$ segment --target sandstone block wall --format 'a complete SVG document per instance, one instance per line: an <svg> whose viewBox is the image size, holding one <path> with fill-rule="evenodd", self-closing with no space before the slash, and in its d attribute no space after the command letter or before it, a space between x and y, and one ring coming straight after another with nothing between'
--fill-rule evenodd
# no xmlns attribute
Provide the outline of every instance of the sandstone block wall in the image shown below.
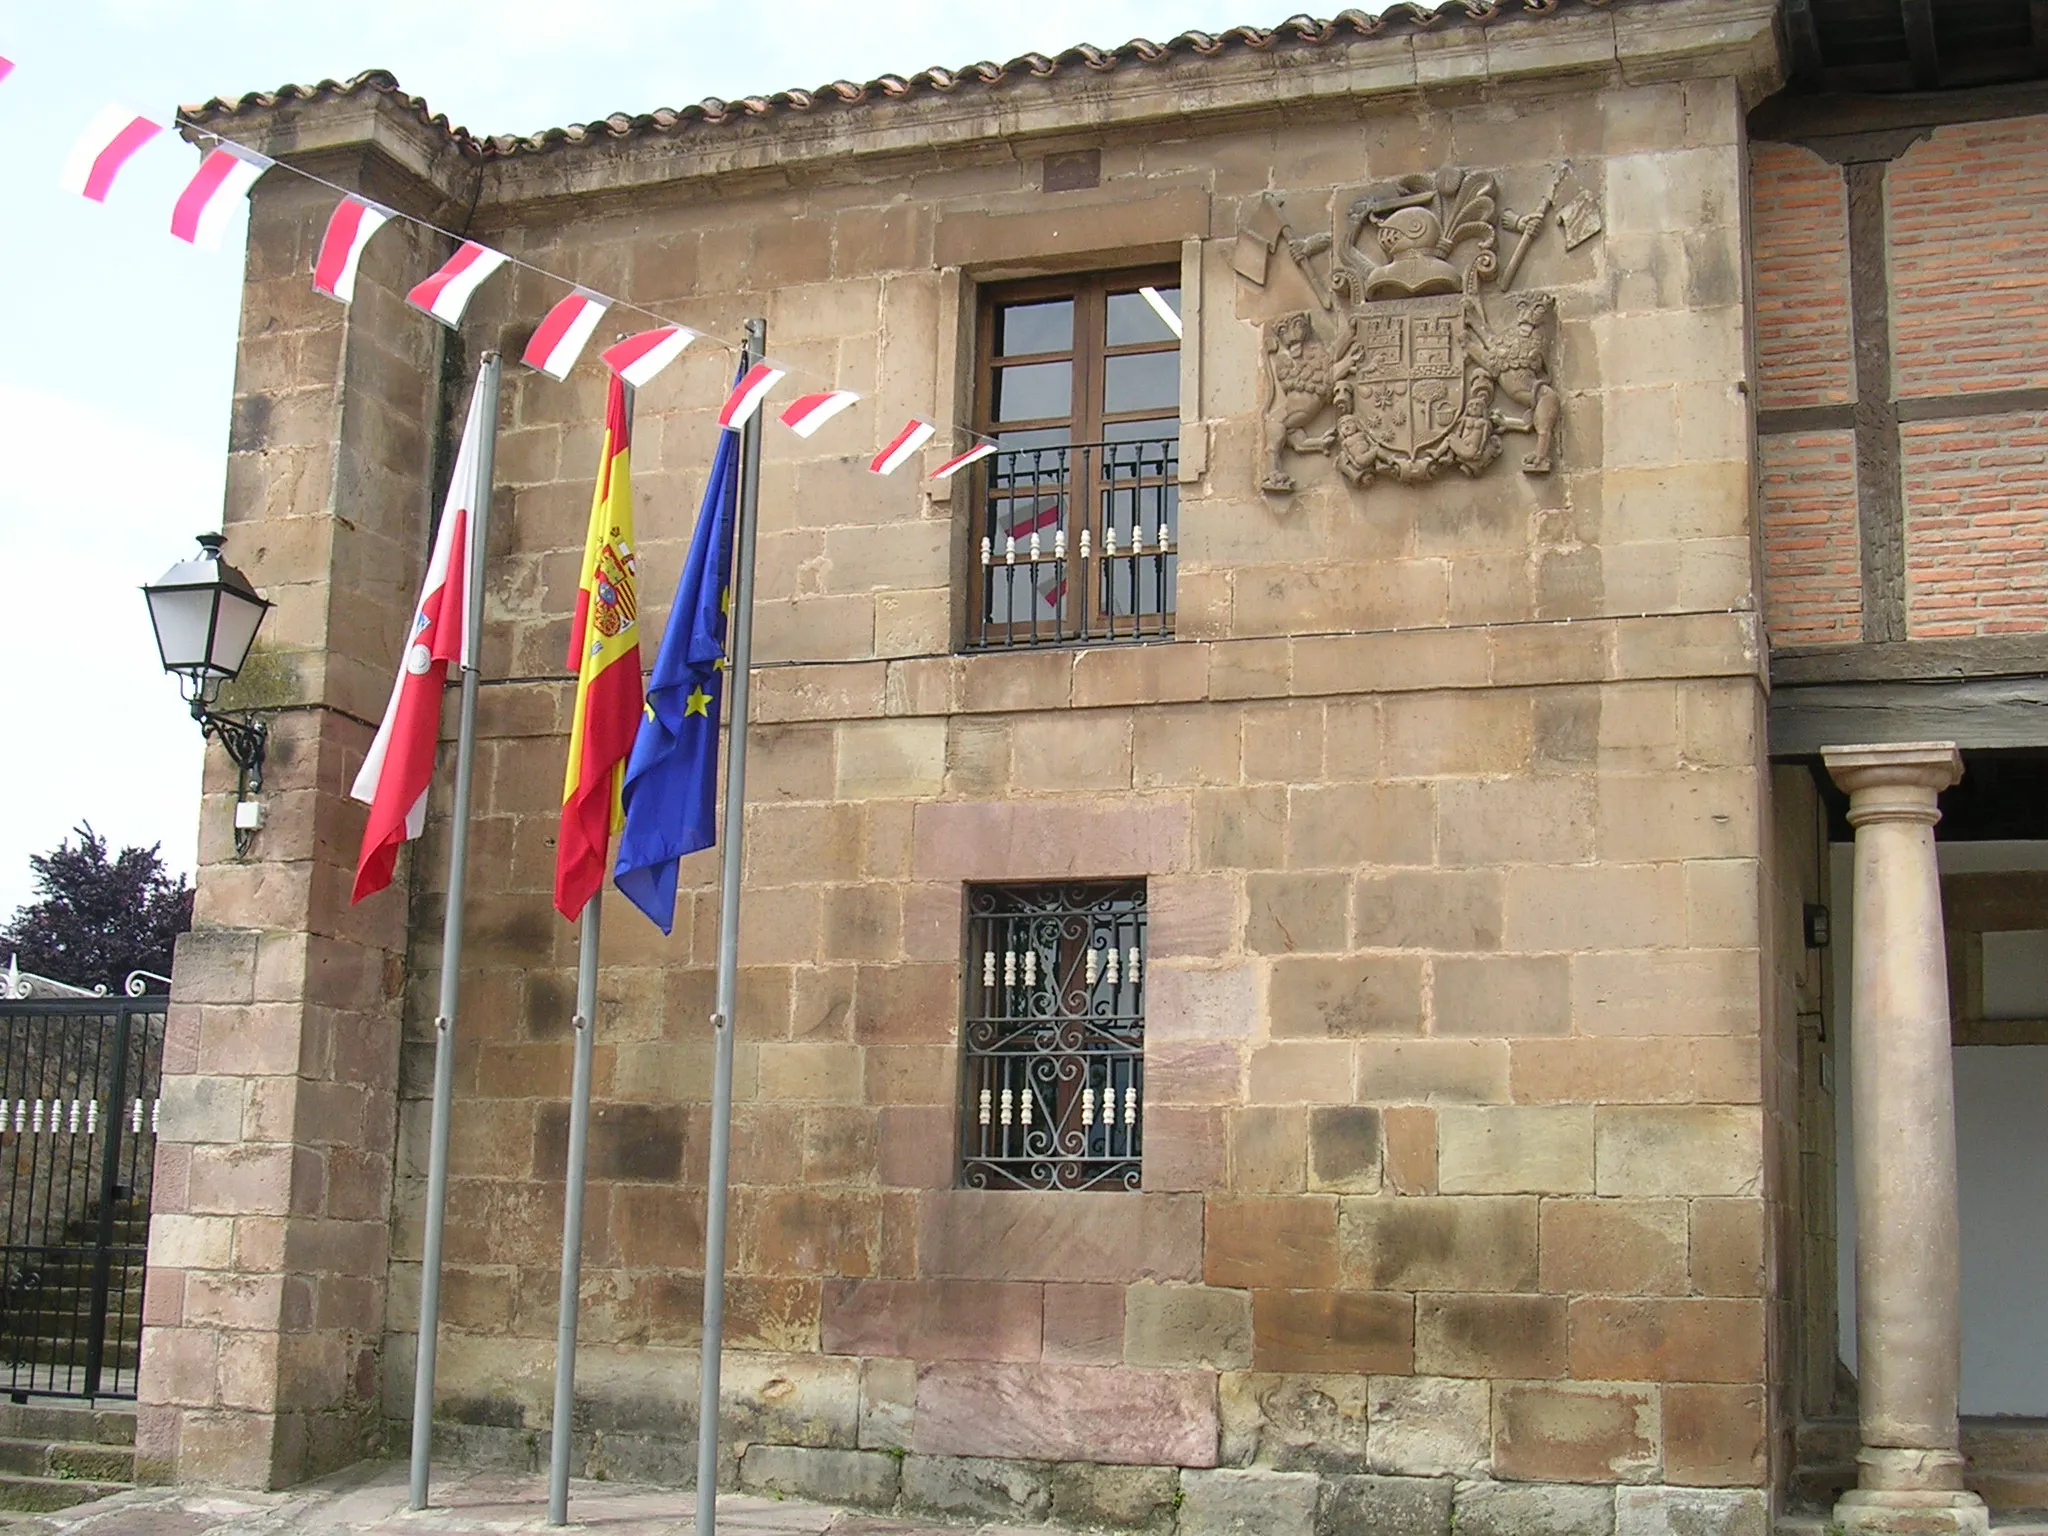
<svg viewBox="0 0 2048 1536"><path fill-rule="evenodd" d="M485 180L473 233L565 276L726 332L765 312L774 354L868 398L814 440L768 434L743 938L725 1414L740 1482L946 1510L1001 1511L1227 1530L1236 1510L1408 1509L1422 1528L1610 1530L1752 1529L1769 1480L1786 1187L1772 880L1746 381L1743 81L1765 13L1679 6L1706 39L1679 62L1621 72L1607 15L1527 28L1561 78L1488 83L1485 33L1404 41L1398 90L1357 72L1313 108L1130 128L1067 124L1103 154L1098 189L1044 192L1037 154L966 133L948 151L877 149L858 169L747 171L638 181L651 149L501 165ZM440 1374L445 1434L466 1452L528 1458L545 1423L553 1356L574 936L548 902L569 685L560 671L603 387L592 365L566 385L508 373L492 548ZM1141 647L962 656L962 498L864 473L872 449L910 413L967 416L962 350L977 282L1009 274L1179 258L1188 317L1178 638ZM1559 296L1555 373L1567 405L1557 473L1519 474L1519 445L1481 478L1353 491L1311 458L1289 502L1257 492L1260 318L1310 299L1241 285L1229 262L1241 215L1270 194L1303 232L1328 226L1367 180L1454 163L1497 172L1510 208L1533 208L1564 158L1601 204L1606 234L1568 253L1551 226L1520 282ZM673 940L619 904L605 927L579 1370L581 1466L613 1476L680 1472L694 1431L716 860L695 856ZM1144 1187L1131 1194L992 1193L954 1189L965 885L1099 876L1146 880L1149 922ZM438 794L407 893L374 910L404 1031L379 1359L385 1413L408 1413L446 805ZM650 651L681 565L732 360L700 347L640 395L634 458ZM553 291L522 273L479 296L460 346L516 352ZM347 648L368 680L388 677L398 630L367 611ZM398 559L362 587L402 611L413 567ZM395 313L374 323L427 349L431 322Z"/></svg>

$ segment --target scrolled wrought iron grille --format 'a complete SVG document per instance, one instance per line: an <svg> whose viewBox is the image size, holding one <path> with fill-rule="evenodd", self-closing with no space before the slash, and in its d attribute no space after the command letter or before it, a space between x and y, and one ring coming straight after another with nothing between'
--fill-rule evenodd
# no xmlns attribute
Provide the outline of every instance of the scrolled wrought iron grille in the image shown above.
<svg viewBox="0 0 2048 1536"><path fill-rule="evenodd" d="M984 461L975 499L980 526L973 549L981 585L972 642L976 649L1161 639L1173 635L1178 547L1178 436L999 451Z"/></svg>
<svg viewBox="0 0 2048 1536"><path fill-rule="evenodd" d="M1140 1186L1143 1133L1143 1045L1146 909L1143 882L971 888L963 1045L962 1186L982 1189L1137 1190Z"/></svg>

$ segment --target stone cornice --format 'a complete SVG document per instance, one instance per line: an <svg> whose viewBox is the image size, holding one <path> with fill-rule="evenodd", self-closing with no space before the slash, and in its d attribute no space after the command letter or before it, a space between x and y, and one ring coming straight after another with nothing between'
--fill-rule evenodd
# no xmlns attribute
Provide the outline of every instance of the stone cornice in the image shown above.
<svg viewBox="0 0 2048 1536"><path fill-rule="evenodd" d="M657 114L522 140L484 140L450 127L386 76L212 103L189 114L200 124L286 161L365 143L453 203L486 209L630 191L653 185L762 175L793 179L878 159L919 160L932 167L966 156L1020 153L1020 146L1084 135L1121 136L1174 125L1357 110L1358 103L1556 78L1623 84L1707 77L1735 78L1750 102L1775 89L1783 75L1773 0L1627 0L1620 4L1285 47L1220 49L1211 55L1158 50L1158 59L1092 74L1071 68L1013 72L974 89L910 91L895 99L810 103L800 111Z"/></svg>

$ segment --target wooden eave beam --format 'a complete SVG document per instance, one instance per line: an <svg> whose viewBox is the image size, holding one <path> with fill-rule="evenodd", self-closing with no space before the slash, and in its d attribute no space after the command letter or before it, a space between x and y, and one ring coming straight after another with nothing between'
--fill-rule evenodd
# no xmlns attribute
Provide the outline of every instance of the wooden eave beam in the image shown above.
<svg viewBox="0 0 2048 1536"><path fill-rule="evenodd" d="M1934 20L1933 0L1900 0L1906 40L1910 57L1913 81L1916 88L1926 90L1938 89L1940 82L1940 69Z"/></svg>
<svg viewBox="0 0 2048 1536"><path fill-rule="evenodd" d="M1810 0L1787 0L1784 15L1790 58L1792 82L1798 89L1817 92L1826 88L1825 64L1821 49L1819 31ZM2048 0L2038 0L2039 5L2048 7Z"/></svg>

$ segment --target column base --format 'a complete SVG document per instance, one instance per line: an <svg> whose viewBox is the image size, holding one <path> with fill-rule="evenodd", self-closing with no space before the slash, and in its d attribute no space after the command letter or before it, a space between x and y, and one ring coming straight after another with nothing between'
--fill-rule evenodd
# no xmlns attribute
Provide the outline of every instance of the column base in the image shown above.
<svg viewBox="0 0 2048 1536"><path fill-rule="evenodd" d="M1845 1492L1835 1507L1834 1519L1849 1536L1865 1533L1869 1536L1989 1536L1990 1524L1988 1510L1979 1495L1962 1491L1856 1489Z"/></svg>

